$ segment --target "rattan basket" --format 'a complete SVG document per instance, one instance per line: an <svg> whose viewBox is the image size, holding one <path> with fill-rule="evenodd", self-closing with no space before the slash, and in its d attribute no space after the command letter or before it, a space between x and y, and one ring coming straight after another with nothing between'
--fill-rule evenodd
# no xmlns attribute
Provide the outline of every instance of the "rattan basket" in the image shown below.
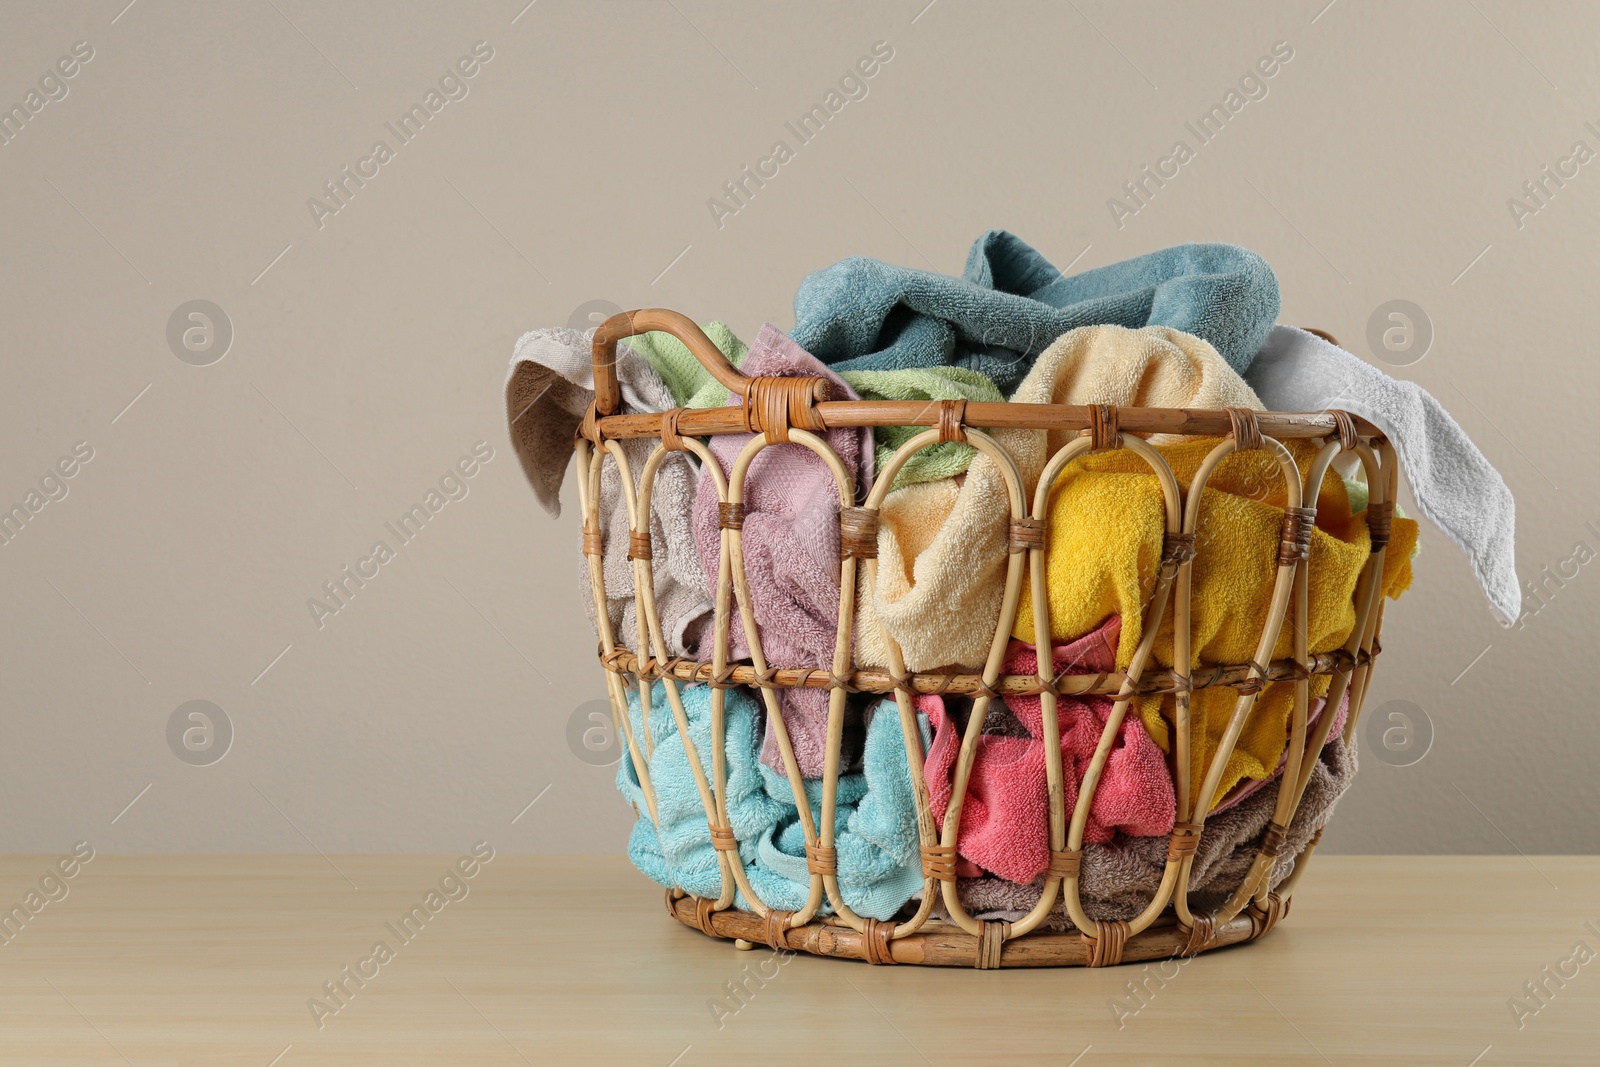
<svg viewBox="0 0 1600 1067"><path fill-rule="evenodd" d="M827 383L818 378L744 378L690 319L673 311L646 309L612 316L593 335L595 399L576 442L584 544L595 601L601 660L616 721L653 818L655 806L641 742L629 725L628 687L637 684L647 715L652 684L661 680L687 750L721 871L722 893L714 901L667 889L667 910L678 921L711 936L875 963L994 967L1111 964L1196 953L1262 937L1282 918L1317 840L1300 854L1292 873L1272 892L1268 879L1327 735L1307 728L1311 676L1332 674L1326 707L1350 699L1343 738L1352 740L1370 678L1383 612L1380 580L1399 480L1393 448L1373 425L1341 411L1305 414L946 401L827 401ZM858 567L870 588L876 580L877 512L903 463L920 448L950 440L970 443L1006 470L1012 510L1003 606L995 639L982 674L908 673L892 640L888 669L860 669L851 660ZM1141 455L1161 482L1167 502L1165 543L1140 643L1126 671L1100 676L1001 676L1003 655L1026 580L1036 604L1046 604L1044 523L1051 485L1071 458L1117 447ZM787 441L815 451L835 473L841 500L840 614L832 667L768 664L754 623L740 545L744 474L757 451ZM1046 733L1050 861L1038 906L1017 922L978 921L958 896L955 871L961 810L988 701L1007 694L1040 694ZM1252 661L1189 671L1190 586L1201 488L1226 455L1264 448L1279 461L1287 503L1270 605ZM917 804L924 887L918 910L897 922L861 918L843 900L836 875L833 831L846 694L851 691L895 695ZM1176 706L1171 758L1178 808L1160 886L1141 914L1128 921L1097 921L1086 914L1078 891L1085 825L1108 753L1132 696L1172 692ZM709 779L691 742L678 684L712 685L712 746L723 745L723 689L743 686L759 694L783 758L805 836L810 892L806 906L792 913L767 907L748 884L724 802L725 759L715 758ZM716 593L711 663L668 656L654 597L649 525L652 480L670 450L689 450L710 470L720 470L700 437L732 433L755 433L729 477L717 481L721 502L721 576ZM1272 816L1243 882L1226 902L1204 914L1190 907L1189 870L1226 762L1263 685L1292 679L1295 689L1285 769ZM1317 487L1339 452L1354 452L1366 476L1372 553L1355 588L1355 627L1341 650L1311 657L1306 648L1308 547L1316 499L1303 503L1301 472L1281 441L1293 437L1320 442L1305 483ZM684 342L715 378L744 400L742 406L623 415L615 365L617 341L647 331L666 331ZM629 516L638 624L634 649L621 645L608 620L601 562L606 534L599 522L600 476L608 455L618 466ZM927 692L974 697L941 836L932 817L912 697ZM797 685L828 689L830 696L821 820L813 819L775 691ZM1087 693L1114 696L1114 706L1072 811L1064 806L1056 695ZM818 433L840 426L927 426L897 451L859 505L849 474ZM1232 718L1192 803L1190 692L1215 685L1238 690ZM978 426L1080 432L1048 460L1030 505L1014 461ZM1184 492L1162 456L1138 436L1153 433L1222 438ZM1176 670L1146 670L1157 630L1167 612L1172 613ZM631 471L619 439L660 438L641 472ZM735 602L749 640L750 663L728 662ZM1292 658L1270 661L1289 611L1296 612ZM1053 932L1044 921L1060 895L1076 931ZM1048 611L1035 617L1036 647L1050 647ZM754 910L734 908L736 890Z"/></svg>

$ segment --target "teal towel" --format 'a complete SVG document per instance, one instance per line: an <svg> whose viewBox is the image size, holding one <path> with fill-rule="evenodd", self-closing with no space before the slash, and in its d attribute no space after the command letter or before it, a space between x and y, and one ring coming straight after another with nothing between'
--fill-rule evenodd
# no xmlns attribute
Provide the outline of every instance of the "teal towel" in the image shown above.
<svg viewBox="0 0 1600 1067"><path fill-rule="evenodd" d="M835 824L838 876L844 901L861 916L888 920L923 886L914 801L899 718L892 699L880 703L868 723L862 772L840 775ZM727 802L730 824L740 842L739 855L754 890L768 906L797 911L810 895L803 834L787 778L759 764L758 704L745 690L729 689L726 697ZM660 885L678 885L696 896L716 898L720 891L720 874L699 794L662 683L657 682L652 690L651 730L655 748L648 760L661 828L653 827L630 755L625 753L618 770L617 788L641 815L630 837L629 856L637 868ZM680 689L692 739L710 781L710 688L698 685ZM629 719L641 744L643 724L636 688L629 692ZM820 819L821 781L805 782L814 817ZM740 893L735 904L750 907Z"/></svg>
<svg viewBox="0 0 1600 1067"><path fill-rule="evenodd" d="M1039 354L1066 331L1087 325L1168 326L1208 340L1234 369L1243 373L1266 338L1279 310L1278 285L1270 266L1256 253L1227 244L1193 244L1178 246L1067 277L1030 246L1006 231L994 230L976 240L961 279L854 256L806 278L796 296L793 340L839 372L951 365L964 367L990 378L1007 397L1014 392Z"/></svg>

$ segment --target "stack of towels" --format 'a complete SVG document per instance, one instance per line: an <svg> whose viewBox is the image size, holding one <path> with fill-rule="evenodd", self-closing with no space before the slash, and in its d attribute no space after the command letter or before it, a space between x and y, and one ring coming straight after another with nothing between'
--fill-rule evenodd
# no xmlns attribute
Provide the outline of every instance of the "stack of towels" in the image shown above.
<svg viewBox="0 0 1600 1067"><path fill-rule="evenodd" d="M1513 557L1514 504L1504 481L1434 398L1414 384L1391 378L1315 334L1275 323L1280 304L1275 274L1257 254L1226 244L1184 245L1067 277L1011 233L996 230L979 237L959 278L854 257L806 277L795 299L796 326L788 335L767 324L748 345L718 321L703 330L745 375L823 377L837 399L953 400L1302 411L1339 407L1375 423L1393 442L1419 512L1466 552L1495 614L1509 626L1521 611ZM1008 494L1000 466L965 442L927 447L901 468L881 509L876 582L856 589L855 664L885 668L892 638L909 670L981 671L1000 617L1007 554ZM1050 490L1047 604L1055 671L1094 674L1125 669L1138 646L1166 529L1162 487L1140 456L1113 450L1070 462ZM749 468L742 542L756 628L769 665L829 669L840 615L838 489L833 470L801 444L766 447ZM1042 713L1038 696L991 702L962 808L957 876L970 910L1004 918L1032 907L1050 859ZM1192 573L1191 668L1250 660L1272 587L1285 500L1273 456L1241 451L1222 462L1202 492L1199 552ZM858 915L889 920L922 890L916 812L901 721L893 700L851 695L834 825L841 896ZM1137 914L1159 883L1177 807L1172 770L1173 697L1139 697L1120 727L1089 813L1081 889L1089 915L1115 920ZM635 691L629 708L657 805L653 822L631 757L623 756L617 785L641 815L628 846L634 863L654 880L714 899L722 878L688 753L711 775L710 689L680 686L692 746L686 746L658 682L647 723ZM766 905L793 911L811 889L799 814L769 719L749 692L726 690L727 809L749 885ZM688 452L671 452L657 475L650 514L655 597L669 654L708 660L721 544L716 479ZM541 504L554 516L577 429L594 395L589 334L554 327L527 332L517 343L506 393L512 440ZM1245 877L1247 852L1271 818L1288 743L1294 684L1280 681L1263 688L1215 792L1190 886L1222 897ZM1309 567L1308 644L1312 654L1341 648L1355 624L1354 587L1370 553L1364 484L1330 469L1317 488ZM619 343L617 367L626 412L740 405L674 336L652 332ZM1273 885L1325 822L1356 765L1341 737L1348 707L1324 708L1329 676L1313 677L1313 720L1329 737L1293 822ZM626 504L615 463L605 463L599 494L606 614L620 644L637 635ZM926 695L914 701L934 818L943 821L970 701ZM786 689L777 696L813 813L819 822L829 703L825 689ZM1113 703L1108 697L1061 698L1060 744L1069 813ZM878 471L918 427L832 429L824 435L862 500ZM1233 689L1196 690L1190 780L1197 790L1233 710ZM1016 462L1029 499L1048 459L1071 438L1066 432L990 430ZM1403 516L1394 521L1380 589L1394 598L1410 586L1419 527ZM1186 491L1215 439L1149 438ZM1023 596L1003 673L1037 672L1033 602ZM710 437L709 452L726 477L749 435ZM622 444L635 478L657 442L648 438ZM1155 663L1174 666L1170 621L1153 641ZM1285 445L1306 478L1317 446L1293 440ZM748 660L750 647L735 617L730 657ZM1273 657L1290 655L1288 626ZM596 610L585 568L583 604Z"/></svg>

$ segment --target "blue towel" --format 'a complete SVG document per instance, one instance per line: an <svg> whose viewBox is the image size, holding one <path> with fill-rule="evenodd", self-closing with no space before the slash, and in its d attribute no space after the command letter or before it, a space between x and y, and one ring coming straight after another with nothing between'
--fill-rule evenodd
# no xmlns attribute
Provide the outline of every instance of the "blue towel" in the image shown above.
<svg viewBox="0 0 1600 1067"><path fill-rule="evenodd" d="M796 296L794 341L837 371L882 370L949 365L963 366L991 378L1007 397L1014 392L1039 354L1066 331L1087 325L1168 326L1208 340L1235 370L1243 373L1263 343L1280 310L1277 281L1268 263L1251 251L1227 244L1193 244L1178 246L1067 277L1030 246L1006 231L994 230L976 240L961 279L854 256L806 278Z"/></svg>
<svg viewBox="0 0 1600 1067"><path fill-rule="evenodd" d="M872 713L867 729L862 773L840 775L835 830L838 876L844 901L864 918L889 919L923 886L914 801L898 714L892 700L884 700ZM727 803L730 823L740 844L739 856L754 891L771 907L798 911L810 894L803 835L788 778L758 763L760 706L748 692L730 688L726 697ZM629 856L638 869L660 885L678 885L698 897L717 898L721 889L720 874L703 808L662 683L652 690L651 729L655 748L648 761L661 829L652 825L631 757L625 753L618 770L617 788L640 814L629 841ZM694 744L710 781L710 688L699 685L680 689ZM636 689L629 692L629 715L637 737L642 740L642 720ZM814 819L820 819L821 781L805 782ZM750 908L742 894L736 894L736 905Z"/></svg>

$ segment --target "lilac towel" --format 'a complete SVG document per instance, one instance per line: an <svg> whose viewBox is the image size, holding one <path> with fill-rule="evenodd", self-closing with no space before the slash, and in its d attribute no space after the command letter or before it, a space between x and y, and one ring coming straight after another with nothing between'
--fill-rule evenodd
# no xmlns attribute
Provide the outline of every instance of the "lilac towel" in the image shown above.
<svg viewBox="0 0 1600 1067"><path fill-rule="evenodd" d="M767 446L751 463L744 487L746 513L742 534L744 560L758 632L768 666L832 668L839 608L839 491L833 474L821 458L800 443ZM823 377L832 385L834 399L859 399L846 383L771 324L763 326L740 368L749 377ZM822 689L781 690L780 703L803 776L821 777L824 765L828 694ZM715 591L719 568L720 538L716 487L708 472L701 472L693 513L694 536L710 588ZM873 475L873 441L870 427L829 430L824 438L853 477L858 500ZM713 436L709 447L726 476L752 434ZM731 659L749 658L748 644L736 608L730 625ZM783 768L775 737L769 732L763 746L761 761L778 770ZM701 659L710 660L714 635L708 631L698 652ZM734 395L729 406L743 402Z"/></svg>

